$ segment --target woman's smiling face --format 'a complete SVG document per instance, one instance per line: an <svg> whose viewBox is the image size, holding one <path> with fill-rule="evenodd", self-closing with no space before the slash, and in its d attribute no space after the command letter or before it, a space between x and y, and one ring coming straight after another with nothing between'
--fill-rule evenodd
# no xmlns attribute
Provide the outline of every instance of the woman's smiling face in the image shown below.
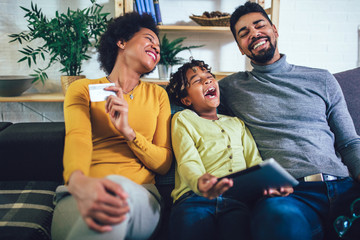
<svg viewBox="0 0 360 240"><path fill-rule="evenodd" d="M159 40L156 34L152 30L143 27L140 31L136 32L132 38L128 41L123 43L123 50L126 55L126 60L134 60L132 63L128 62L130 66L139 62L145 69L144 72L146 73L151 71L155 68L158 63L160 59L160 51Z"/></svg>

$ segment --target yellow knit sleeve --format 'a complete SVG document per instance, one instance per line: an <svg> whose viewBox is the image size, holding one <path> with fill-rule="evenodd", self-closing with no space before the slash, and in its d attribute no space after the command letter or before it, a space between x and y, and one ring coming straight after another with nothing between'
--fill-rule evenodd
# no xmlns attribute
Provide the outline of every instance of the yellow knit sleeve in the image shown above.
<svg viewBox="0 0 360 240"><path fill-rule="evenodd" d="M64 150L63 162L64 168L64 172L63 174L65 183L67 183L71 174L76 170L79 170L88 176L91 162L92 148L92 136L89 107L89 95L86 79L73 82L67 90L64 103L64 116L66 132Z"/></svg>
<svg viewBox="0 0 360 240"><path fill-rule="evenodd" d="M166 174L171 166L173 155L171 147L170 132L170 126L171 114L170 105L169 101L168 96L164 89L157 86L156 91L154 102L154 105L158 104L160 105L155 132L151 142L145 136L141 135L138 131L134 130L136 134L136 138L132 141L128 141L128 145L141 162L149 169L159 174ZM145 125L144 119L138 119ZM152 101L151 98L147 100Z"/></svg>

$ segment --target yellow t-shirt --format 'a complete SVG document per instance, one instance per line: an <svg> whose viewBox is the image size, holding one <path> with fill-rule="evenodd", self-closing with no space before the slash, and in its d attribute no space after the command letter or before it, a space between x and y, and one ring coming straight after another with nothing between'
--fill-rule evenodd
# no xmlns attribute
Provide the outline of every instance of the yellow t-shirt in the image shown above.
<svg viewBox="0 0 360 240"><path fill-rule="evenodd" d="M124 176L139 184L154 183L154 173L164 174L169 170L172 159L172 154L170 138L170 120L171 116L170 105L167 94L163 88L154 84L142 82L132 91L133 99L127 94L123 95L129 106L128 119L130 126L135 130L136 138L132 141L126 141L113 125L108 115L105 111L105 101L95 102L90 101L88 84L110 83L105 77L99 79L81 79L72 83L67 91L64 103L64 113L66 132L64 152L64 179L66 184L73 171L80 170L87 176L101 178L113 174Z"/></svg>

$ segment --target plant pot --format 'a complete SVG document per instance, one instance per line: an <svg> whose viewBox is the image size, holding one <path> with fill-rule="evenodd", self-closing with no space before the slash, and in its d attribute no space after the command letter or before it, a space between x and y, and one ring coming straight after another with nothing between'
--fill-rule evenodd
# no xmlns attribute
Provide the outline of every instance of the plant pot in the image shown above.
<svg viewBox="0 0 360 240"><path fill-rule="evenodd" d="M65 75L61 76L61 81L62 89L65 96L67 89L70 85L73 82L79 79L81 79L85 78L85 75L73 76L63 76Z"/></svg>
<svg viewBox="0 0 360 240"><path fill-rule="evenodd" d="M170 78L170 75L172 70L172 66L167 66L162 64L158 64L157 67L158 67L159 79L163 80L167 80L167 82Z"/></svg>

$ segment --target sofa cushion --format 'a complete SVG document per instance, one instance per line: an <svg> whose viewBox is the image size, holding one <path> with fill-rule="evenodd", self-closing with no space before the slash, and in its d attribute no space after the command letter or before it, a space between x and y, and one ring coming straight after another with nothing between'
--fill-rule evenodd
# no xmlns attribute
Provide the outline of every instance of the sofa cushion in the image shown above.
<svg viewBox="0 0 360 240"><path fill-rule="evenodd" d="M34 240L51 239L50 232L52 217L54 207L53 200L56 187L60 184L57 182L27 181L11 181L7 182L0 182L0 239L23 240Z"/></svg>
<svg viewBox="0 0 360 240"><path fill-rule="evenodd" d="M356 68L354 69L334 74L335 77L338 81L342 89L347 103L348 109L352 117L357 133L360 134L360 68Z"/></svg>
<svg viewBox="0 0 360 240"><path fill-rule="evenodd" d="M0 181L18 181L22 180L33 181L37 180L42 181L62 181L63 179L62 175L63 169L62 160L63 156L65 129L64 122L44 122L40 123L15 123L0 131L0 165Z"/></svg>

